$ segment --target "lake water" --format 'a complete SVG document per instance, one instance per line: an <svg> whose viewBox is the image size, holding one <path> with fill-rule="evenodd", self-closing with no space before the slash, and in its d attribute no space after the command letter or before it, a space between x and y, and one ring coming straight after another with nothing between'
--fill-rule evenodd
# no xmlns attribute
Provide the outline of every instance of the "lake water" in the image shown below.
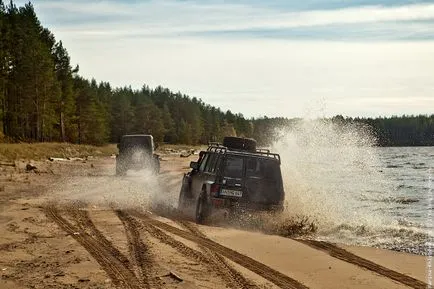
<svg viewBox="0 0 434 289"><path fill-rule="evenodd" d="M282 155L282 170L285 186L288 214L307 216L318 224L318 232L316 238L333 242L385 248L425 255L431 255L434 244L434 223L433 219L434 191L434 147L372 147L372 139L366 136L365 132L354 130L342 131L328 125L321 124L304 128L286 135L274 148Z"/></svg>
<svg viewBox="0 0 434 289"><path fill-rule="evenodd" d="M346 191L353 199L346 201L348 211L353 213L348 224L343 220L330 230L320 230L319 237L334 241L345 241L351 244L374 246L426 255L432 255L434 235L433 209L434 199L434 147L403 147L399 148L378 148L374 150L378 159L378 163L372 167L371 174L372 180L369 180L369 176L354 176L350 179L335 179L337 185L341 182L345 182L344 187L354 188ZM358 218L360 222L354 222L354 218Z"/></svg>

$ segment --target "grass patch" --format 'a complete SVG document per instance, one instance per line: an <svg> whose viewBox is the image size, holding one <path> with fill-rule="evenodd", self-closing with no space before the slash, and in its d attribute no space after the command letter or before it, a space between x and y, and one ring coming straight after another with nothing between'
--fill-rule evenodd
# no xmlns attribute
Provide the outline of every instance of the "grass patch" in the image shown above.
<svg viewBox="0 0 434 289"><path fill-rule="evenodd" d="M194 151L206 150L208 146L204 145L193 145L173 144L160 144L158 148L158 151L163 152L171 151L172 150L178 152L183 151L187 151L196 150Z"/></svg>
<svg viewBox="0 0 434 289"><path fill-rule="evenodd" d="M25 160L42 160L51 157L65 158L95 156L109 156L118 152L115 144L111 144L103 146L80 145L64 143L0 143L0 160L6 161Z"/></svg>
<svg viewBox="0 0 434 289"><path fill-rule="evenodd" d="M42 160L50 158L48 157L63 158L83 157L92 156L109 156L118 152L116 144L109 144L102 146L82 145L66 143L0 143L0 161L31 160ZM189 145L179 145L163 144L158 148L157 153L167 152L172 150L176 152L194 150L198 151L202 150L206 150L206 146L196 145L197 146Z"/></svg>

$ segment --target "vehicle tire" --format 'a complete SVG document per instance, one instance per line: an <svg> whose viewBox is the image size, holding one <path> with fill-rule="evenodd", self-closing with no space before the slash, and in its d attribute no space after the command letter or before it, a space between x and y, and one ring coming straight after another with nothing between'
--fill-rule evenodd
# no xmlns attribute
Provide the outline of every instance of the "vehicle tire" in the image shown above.
<svg viewBox="0 0 434 289"><path fill-rule="evenodd" d="M155 156L153 159L153 173L157 175L160 173L160 162L158 156Z"/></svg>
<svg viewBox="0 0 434 289"><path fill-rule="evenodd" d="M117 176L121 176L125 175L126 171L126 167L125 166L120 160L116 160L116 174Z"/></svg>
<svg viewBox="0 0 434 289"><path fill-rule="evenodd" d="M178 210L182 210L181 211L187 208L188 204L187 197L188 183L185 183L184 179L180 190L180 191L178 203Z"/></svg>
<svg viewBox="0 0 434 289"><path fill-rule="evenodd" d="M285 209L283 205L279 206L275 209L275 211L277 214L282 214L283 213Z"/></svg>
<svg viewBox="0 0 434 289"><path fill-rule="evenodd" d="M282 206L276 206L274 207L270 210L268 212L269 215L274 218L275 217L279 217L284 211L284 207Z"/></svg>
<svg viewBox="0 0 434 289"><path fill-rule="evenodd" d="M224 145L230 149L247 151L251 152L255 152L256 150L256 144L257 144L256 140L249 138L233 137L227 136L229 137L224 137L223 143L223 147Z"/></svg>
<svg viewBox="0 0 434 289"><path fill-rule="evenodd" d="M158 175L160 172L160 159L156 156L154 155L151 160L150 167L148 164L148 168L149 166L151 170L154 175Z"/></svg>
<svg viewBox="0 0 434 289"><path fill-rule="evenodd" d="M202 192L200 195L196 205L196 209L195 220L197 224L204 224L208 218L210 214L210 208L206 198L206 193L207 192L203 191Z"/></svg>

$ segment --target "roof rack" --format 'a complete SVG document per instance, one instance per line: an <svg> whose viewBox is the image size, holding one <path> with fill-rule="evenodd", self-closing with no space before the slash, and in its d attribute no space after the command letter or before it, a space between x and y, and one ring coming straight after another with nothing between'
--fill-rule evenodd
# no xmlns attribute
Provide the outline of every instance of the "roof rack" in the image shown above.
<svg viewBox="0 0 434 289"><path fill-rule="evenodd" d="M256 151L254 152L242 150L230 150L230 151L238 153L247 154L257 154L266 156L271 157L277 160L278 160L279 164L281 163L280 155L276 153L271 153L269 149L256 149ZM211 152L222 153L226 153L228 150L228 148L224 146L219 143L209 143L209 148L208 146L207 151Z"/></svg>
<svg viewBox="0 0 434 289"><path fill-rule="evenodd" d="M259 149L259 151L257 148L256 154L266 155L267 156L272 157L278 160L280 165L281 162L280 155L276 153L272 153L267 149L268 150L263 149Z"/></svg>
<svg viewBox="0 0 434 289"><path fill-rule="evenodd" d="M228 150L227 147L221 146L223 145L217 144L219 145L210 145L207 149L207 151L219 153L224 153Z"/></svg>
<svg viewBox="0 0 434 289"><path fill-rule="evenodd" d="M208 142L208 146L216 146L220 147L223 145L217 142Z"/></svg>
<svg viewBox="0 0 434 289"><path fill-rule="evenodd" d="M270 150L268 149L256 149L257 152L262 153L270 153Z"/></svg>

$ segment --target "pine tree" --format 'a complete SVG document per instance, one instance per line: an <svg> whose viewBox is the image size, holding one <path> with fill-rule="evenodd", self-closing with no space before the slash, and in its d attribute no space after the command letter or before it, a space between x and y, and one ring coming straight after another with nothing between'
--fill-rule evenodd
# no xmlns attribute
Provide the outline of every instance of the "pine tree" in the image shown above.
<svg viewBox="0 0 434 289"><path fill-rule="evenodd" d="M181 119L180 123L179 121L178 134L179 138L178 143L185 144L191 144L192 142L191 128L190 127L188 123L183 119Z"/></svg>
<svg viewBox="0 0 434 289"><path fill-rule="evenodd" d="M70 62L70 58L67 51L63 46L62 41L55 44L53 54L55 65L56 78L60 86L58 101L56 112L58 114L59 122L59 135L62 142L68 141L72 142L77 139L77 125L74 118L75 108L75 104L73 94L73 82L72 77L73 71Z"/></svg>
<svg viewBox="0 0 434 289"><path fill-rule="evenodd" d="M111 132L111 136L110 138L112 142L119 142L121 136L132 132L134 124L132 120L134 119L134 109L131 104L133 95L133 91L127 88L122 88L114 91L111 102L110 114L111 116L110 122Z"/></svg>
<svg viewBox="0 0 434 289"><path fill-rule="evenodd" d="M74 85L76 105L76 115L78 122L78 143L100 145L106 143L109 137L109 120L103 103L98 100L98 85L94 79L90 82L80 77L76 77L74 80Z"/></svg>
<svg viewBox="0 0 434 289"><path fill-rule="evenodd" d="M164 138L164 132L165 132L163 119L162 118L162 111L152 102L148 101L144 102L138 104L135 111L135 124L134 129L136 133L140 133L149 134L153 135L155 142L162 142Z"/></svg>
<svg viewBox="0 0 434 289"><path fill-rule="evenodd" d="M8 81L6 104L7 109L6 118L7 133L15 138L24 139L34 139L40 141L49 140L53 140L53 127L55 123L54 112L54 93L56 89L51 52L49 33L42 28L31 4L27 4L18 10L12 3L8 9L8 21L10 25L10 31L8 44L10 60L8 64L9 66Z"/></svg>
<svg viewBox="0 0 434 289"><path fill-rule="evenodd" d="M7 85L8 69L9 65L8 64L9 60L7 46L8 41L9 43L8 34L6 8L2 0L0 0L0 40L1 38L0 45L0 100L1 114L0 119L2 123L2 133L5 133L5 128L6 120L5 122L6 112L6 89Z"/></svg>
<svg viewBox="0 0 434 289"><path fill-rule="evenodd" d="M166 142L170 143L176 138L176 134L174 121L170 112L169 107L166 102L164 103L161 117L163 122L164 128L164 137L163 141Z"/></svg>

